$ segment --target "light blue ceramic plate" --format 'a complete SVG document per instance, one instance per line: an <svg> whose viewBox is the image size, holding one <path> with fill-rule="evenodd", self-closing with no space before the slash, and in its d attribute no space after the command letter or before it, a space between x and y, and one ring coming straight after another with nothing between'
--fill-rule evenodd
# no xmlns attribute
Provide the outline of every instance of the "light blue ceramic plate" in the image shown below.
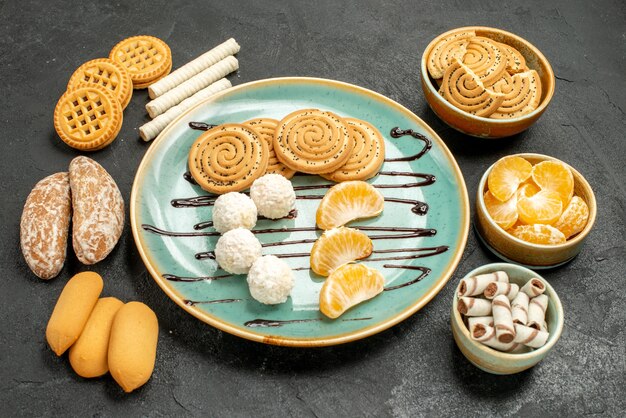
<svg viewBox="0 0 626 418"><path fill-rule="evenodd" d="M140 253L149 272L169 297L192 315L224 331L249 339L272 344L296 346L320 346L338 344L366 337L381 331L403 320L420 309L438 293L453 273L465 247L469 225L468 197L463 177L452 155L436 133L406 108L383 96L363 88L336 81L307 78L281 78L258 81L237 86L213 97L187 112L167 127L149 148L138 170L133 187L130 206L132 230ZM386 198L384 213L377 218L353 223L353 227L363 227L370 236L385 235L395 237L373 239L375 253L363 262L381 271L386 279L386 290L375 298L351 309L337 320L325 319L318 309L318 297L324 279L310 272L308 256L283 259L295 270L295 286L287 303L273 306L262 305L251 298L244 276L229 276L211 259L195 255L213 250L218 237L212 228L197 229L211 219L211 206L192 206L174 207L172 200L195 198L208 194L185 178L188 151L192 143L202 132L188 127L191 121L210 123L241 122L258 117L280 118L299 108L318 108L332 111L340 115L363 119L377 127L386 139L386 159L406 159L410 161L386 161L381 170L388 175L380 175L369 181L376 186L389 185L380 189ZM315 226L315 213L320 200L316 198L296 200L297 218L276 221L260 220L255 229L290 228L311 228ZM313 239L321 235L318 230L256 234L263 244ZM394 139L389 133L395 127L414 130L432 140L432 148L418 160L409 159L424 149L424 143L410 135ZM310 243L264 247L264 254L309 253ZM292 179L294 186L329 184L318 176L298 175ZM433 175L437 178L433 184L414 187L410 184L426 181L414 173ZM323 195L326 188L296 191L299 196ZM416 200L428 204L428 214L415 214ZM436 229L435 236L417 236L422 229ZM398 227L405 228L399 232L386 229ZM406 175L390 175L399 171Z"/></svg>

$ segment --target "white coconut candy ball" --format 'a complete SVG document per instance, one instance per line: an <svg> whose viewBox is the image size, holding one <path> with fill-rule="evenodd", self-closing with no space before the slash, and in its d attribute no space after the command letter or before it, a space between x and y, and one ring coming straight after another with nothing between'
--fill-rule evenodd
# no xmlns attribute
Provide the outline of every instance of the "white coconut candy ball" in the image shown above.
<svg viewBox="0 0 626 418"><path fill-rule="evenodd" d="M277 219L287 216L295 206L296 195L291 182L283 176L279 174L267 174L254 181L250 189L250 196L254 202L258 210L258 214L271 219Z"/></svg>
<svg viewBox="0 0 626 418"><path fill-rule="evenodd" d="M237 228L224 233L219 239L215 248L215 257L217 262L224 271L235 274L243 274L247 273L252 265L262 254L262 247L259 241L250 230L242 228Z"/></svg>
<svg viewBox="0 0 626 418"><path fill-rule="evenodd" d="M213 225L216 230L222 234L233 229L240 228L251 229L255 226L257 219L257 209L255 204L249 197L242 193L234 192L230 192L218 197L214 203L212 214Z"/></svg>
<svg viewBox="0 0 626 418"><path fill-rule="evenodd" d="M247 280L252 297L263 304L276 304L285 302L294 286L294 280L292 270L284 261L273 255L267 255L257 259L253 264L248 273Z"/></svg>

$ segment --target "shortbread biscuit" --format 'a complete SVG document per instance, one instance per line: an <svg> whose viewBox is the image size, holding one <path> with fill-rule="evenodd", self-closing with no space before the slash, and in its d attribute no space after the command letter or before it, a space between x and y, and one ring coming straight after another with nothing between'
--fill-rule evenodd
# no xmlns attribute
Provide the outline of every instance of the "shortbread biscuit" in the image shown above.
<svg viewBox="0 0 626 418"><path fill-rule="evenodd" d="M268 145L269 159L267 168L265 174L280 174L289 179L290 179L294 176L295 172L280 162L276 156L273 146L274 135L279 122L278 120L267 118L256 118L243 123L252 128L259 133L261 137Z"/></svg>
<svg viewBox="0 0 626 418"><path fill-rule="evenodd" d="M79 84L64 93L57 103L54 113L54 126L60 138L68 145L79 150L90 151L98 149L109 144L115 139L121 128L123 119L123 112L121 104L113 92L98 84Z"/></svg>
<svg viewBox="0 0 626 418"><path fill-rule="evenodd" d="M162 79L166 76L168 75L172 68L172 64L171 62L169 66L166 70L162 75L154 79L145 82L139 83L134 83L133 88L137 90L144 89L148 88L150 86L154 83Z"/></svg>
<svg viewBox="0 0 626 418"><path fill-rule="evenodd" d="M505 54L507 61L506 69L511 74L523 72L528 70L525 59L521 52L515 48L509 45L502 43L497 43L503 53Z"/></svg>
<svg viewBox="0 0 626 418"><path fill-rule="evenodd" d="M23 210L20 225L20 242L22 252L27 264L34 274L41 278L46 280L57 276L63 267L66 256L67 243L71 213L71 201L69 179L67 171L48 176L37 183L27 198Z"/></svg>
<svg viewBox="0 0 626 418"><path fill-rule="evenodd" d="M490 117L499 119L508 118L515 118L531 112L539 106L542 92L541 81L538 74L534 69L526 72L514 74L510 85L503 82L497 83L492 87L495 92L504 94L504 100L498 108Z"/></svg>
<svg viewBox="0 0 626 418"><path fill-rule="evenodd" d="M507 57L500 48L498 43L489 38L478 36L470 39L465 55L463 57L462 62L480 78L481 82L485 85L490 85L497 80L501 78L502 73L506 71L507 61Z"/></svg>
<svg viewBox="0 0 626 418"><path fill-rule="evenodd" d="M485 88L483 84L478 77L467 67L458 60L455 60L455 63L448 67L444 75L442 84L439 91L442 96L453 105L463 111L483 117L488 117L498 109L504 100L504 94L494 92Z"/></svg>
<svg viewBox="0 0 626 418"><path fill-rule="evenodd" d="M143 35L128 38L123 40L113 47L110 53L109 58L124 66L128 71L132 80L135 85L143 85L157 80L167 74L172 65L172 60L170 48L166 43L155 37Z"/></svg>
<svg viewBox="0 0 626 418"><path fill-rule="evenodd" d="M427 59L427 68L430 75L435 79L440 79L443 75L448 66L450 66L455 58L462 59L465 54L470 39L476 36L475 31L468 31L451 34L437 42L431 51Z"/></svg>
<svg viewBox="0 0 626 418"><path fill-rule="evenodd" d="M321 174L322 177L336 182L340 182L354 180L365 180L375 176L378 172L384 161L385 151L384 139L380 133L374 126L369 123L359 119L349 118L344 118L344 121L350 126L353 137L355 141L355 146L347 162L335 172L328 174Z"/></svg>
<svg viewBox="0 0 626 418"><path fill-rule="evenodd" d="M335 171L347 161L354 146L354 141L347 125L341 117L331 112L314 109L303 109L291 113L281 120L275 134L274 143L274 149L279 160L288 167L296 171L312 174L329 173Z"/></svg>
<svg viewBox="0 0 626 418"><path fill-rule="evenodd" d="M249 187L254 181L265 173L269 159L269 153L267 144L261 137L259 133L247 126L239 124L223 124L208 130L199 136L191 147L188 159L188 166L194 180L206 191L217 194L243 190Z"/></svg>
<svg viewBox="0 0 626 418"><path fill-rule="evenodd" d="M128 72L125 67L114 61L108 58L102 58L89 61L81 65L71 76L67 86L68 90L79 84L85 83L90 84L98 84L113 92L118 99L123 109L128 105L132 96L133 88L133 83Z"/></svg>

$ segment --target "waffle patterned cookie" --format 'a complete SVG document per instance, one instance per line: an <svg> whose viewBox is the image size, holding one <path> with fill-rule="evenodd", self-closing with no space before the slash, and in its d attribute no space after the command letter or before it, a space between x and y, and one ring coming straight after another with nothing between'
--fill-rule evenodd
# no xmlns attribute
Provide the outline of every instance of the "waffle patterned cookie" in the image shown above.
<svg viewBox="0 0 626 418"><path fill-rule="evenodd" d="M112 91L98 84L80 84L65 92L58 102L54 112L54 126L60 138L68 145L74 148L85 151L98 150L108 145L115 139L121 128L123 119L123 111L120 102Z"/></svg>
<svg viewBox="0 0 626 418"><path fill-rule="evenodd" d="M113 47L110 53L109 58L125 67L128 71L134 84L135 88L144 88L168 74L171 69L172 63L171 52L169 46L161 40L155 37L143 35L128 38L123 40Z"/></svg>
<svg viewBox="0 0 626 418"><path fill-rule="evenodd" d="M125 67L110 59L106 58L102 58L89 61L81 65L73 74L70 78L67 89L71 89L79 84L96 84L112 91L117 97L123 108L125 108L131 100L133 88L133 83L128 72Z"/></svg>

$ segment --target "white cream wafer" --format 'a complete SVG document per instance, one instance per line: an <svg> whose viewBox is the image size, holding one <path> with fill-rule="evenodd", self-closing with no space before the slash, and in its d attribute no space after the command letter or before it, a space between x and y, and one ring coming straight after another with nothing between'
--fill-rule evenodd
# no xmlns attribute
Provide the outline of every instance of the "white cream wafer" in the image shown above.
<svg viewBox="0 0 626 418"><path fill-rule="evenodd" d="M155 99L146 104L146 109L150 116L154 118L201 90L239 68L238 60L232 56L228 56L214 65L206 69Z"/></svg>
<svg viewBox="0 0 626 418"><path fill-rule="evenodd" d="M167 76L149 86L148 90L150 98L154 99L160 96L184 82L204 70L212 66L221 60L231 55L238 53L240 49L240 45L232 37L226 41L179 68Z"/></svg>
<svg viewBox="0 0 626 418"><path fill-rule="evenodd" d="M182 113L209 97L232 86L231 82L227 78L222 78L209 86L199 91L192 96L184 100L177 105L172 107L162 114L139 128L141 138L145 141L149 141L153 139L171 122Z"/></svg>

